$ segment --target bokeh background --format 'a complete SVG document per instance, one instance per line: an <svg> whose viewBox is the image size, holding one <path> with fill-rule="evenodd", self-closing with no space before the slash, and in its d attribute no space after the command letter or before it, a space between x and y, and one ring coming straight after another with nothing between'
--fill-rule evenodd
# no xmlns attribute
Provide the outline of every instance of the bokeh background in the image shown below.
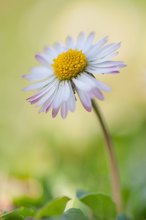
<svg viewBox="0 0 146 220"><path fill-rule="evenodd" d="M26 99L30 94L22 92L22 88L29 84L21 78L22 74L28 73L31 67L37 65L34 56L36 53L42 51L44 47L57 41L64 41L66 36L70 35L76 37L81 30L87 33L92 31L96 32L97 40L108 35L110 42L122 41L122 46L119 51L118 60L122 60L128 65L117 75L111 75L97 76L103 81L112 87L112 92L105 94L105 102L98 102L104 114L109 126L114 140L116 153L120 171L123 195L125 203L126 211L132 215L139 215L146 212L146 206L146 174L145 170L146 164L146 39L146 0L140 0L63 0L0 0L0 209L7 209L11 206L11 202L13 198L24 195L35 197L39 197L43 192L48 192L53 197L65 194L69 196L74 197L76 191L80 189L91 191L103 192L111 194L110 179L107 158L99 125L93 112L91 113L86 112L78 101L76 112L70 113L66 120L62 120L59 115L56 119L52 119L50 114L39 114L35 107L26 102Z"/></svg>

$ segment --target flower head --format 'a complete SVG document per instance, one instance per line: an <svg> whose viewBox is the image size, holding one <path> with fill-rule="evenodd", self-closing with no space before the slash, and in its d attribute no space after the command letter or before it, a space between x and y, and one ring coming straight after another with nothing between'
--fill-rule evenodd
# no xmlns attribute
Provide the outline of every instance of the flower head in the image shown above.
<svg viewBox="0 0 146 220"><path fill-rule="evenodd" d="M107 36L96 43L92 42L94 41L95 34L91 33L86 37L84 33L79 33L76 43L71 37L66 37L66 42L64 45L57 43L52 47L45 49L44 53L35 55L37 59L41 65L37 67L32 68L30 73L22 76L30 81L35 81L35 83L25 88L24 87L24 91L37 90L37 93L29 98L28 97L28 101L32 104L36 104L40 108L39 112L47 112L52 108L52 117L56 116L60 110L62 118L66 118L68 111L75 111L76 101L75 95L77 93L82 104L86 110L90 112L92 108L92 104L91 102L93 98L97 98L103 101L104 97L101 91L109 92L110 88L107 85L100 81L95 78L93 74L100 74L119 73L120 68L124 67L126 65L120 61L112 61L112 59L118 52L116 51L120 48L120 43L105 44L108 42Z"/></svg>

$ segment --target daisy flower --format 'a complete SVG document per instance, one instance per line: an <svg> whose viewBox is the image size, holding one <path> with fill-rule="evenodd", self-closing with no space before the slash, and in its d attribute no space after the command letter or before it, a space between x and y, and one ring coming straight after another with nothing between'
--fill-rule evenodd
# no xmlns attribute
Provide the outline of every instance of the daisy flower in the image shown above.
<svg viewBox="0 0 146 220"><path fill-rule="evenodd" d="M66 117L69 111L74 112L76 105L76 94L78 95L81 102L85 109L90 112L92 109L92 99L95 98L102 100L104 99L102 91L107 92L111 90L107 85L102 82L97 80L93 74L100 74L119 73L120 68L124 67L126 65L120 61L112 61L112 59L118 52L116 51L120 48L120 43L107 44L108 38L106 37L95 43L94 42L95 33L91 33L86 37L84 33L80 33L75 41L70 37L66 37L66 44L57 43L52 46L45 49L43 53L36 55L36 59L40 62L40 66L32 68L30 74L23 75L23 77L34 83L25 88L24 87L24 91L37 90L36 94L28 98L28 101L32 104L36 104L36 106L40 108L39 112L46 112L46 113L52 109L52 117L54 117L58 114L59 110L63 119Z"/></svg>

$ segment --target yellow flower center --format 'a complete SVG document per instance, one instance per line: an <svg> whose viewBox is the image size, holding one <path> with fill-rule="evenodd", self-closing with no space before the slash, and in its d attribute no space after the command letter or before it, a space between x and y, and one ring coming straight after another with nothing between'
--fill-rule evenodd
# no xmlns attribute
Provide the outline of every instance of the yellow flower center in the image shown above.
<svg viewBox="0 0 146 220"><path fill-rule="evenodd" d="M83 72L87 64L87 60L85 55L84 55L82 51L75 50L71 49L70 48L67 52L63 52L63 53L58 55L58 57L53 60L55 62L52 64L54 71L55 74L59 80L69 80L74 77L75 77L82 72Z"/></svg>

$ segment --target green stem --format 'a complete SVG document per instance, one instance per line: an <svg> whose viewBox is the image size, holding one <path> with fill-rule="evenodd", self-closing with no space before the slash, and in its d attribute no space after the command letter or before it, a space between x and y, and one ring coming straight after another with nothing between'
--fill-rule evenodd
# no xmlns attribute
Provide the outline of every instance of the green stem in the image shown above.
<svg viewBox="0 0 146 220"><path fill-rule="evenodd" d="M112 187L113 193L113 199L115 202L118 214L123 212L122 201L121 195L120 182L119 173L114 150L111 136L108 129L104 119L97 104L93 99L92 101L92 105L96 115L100 123L101 129L102 129L105 141L107 153L108 155L110 168L111 170Z"/></svg>

